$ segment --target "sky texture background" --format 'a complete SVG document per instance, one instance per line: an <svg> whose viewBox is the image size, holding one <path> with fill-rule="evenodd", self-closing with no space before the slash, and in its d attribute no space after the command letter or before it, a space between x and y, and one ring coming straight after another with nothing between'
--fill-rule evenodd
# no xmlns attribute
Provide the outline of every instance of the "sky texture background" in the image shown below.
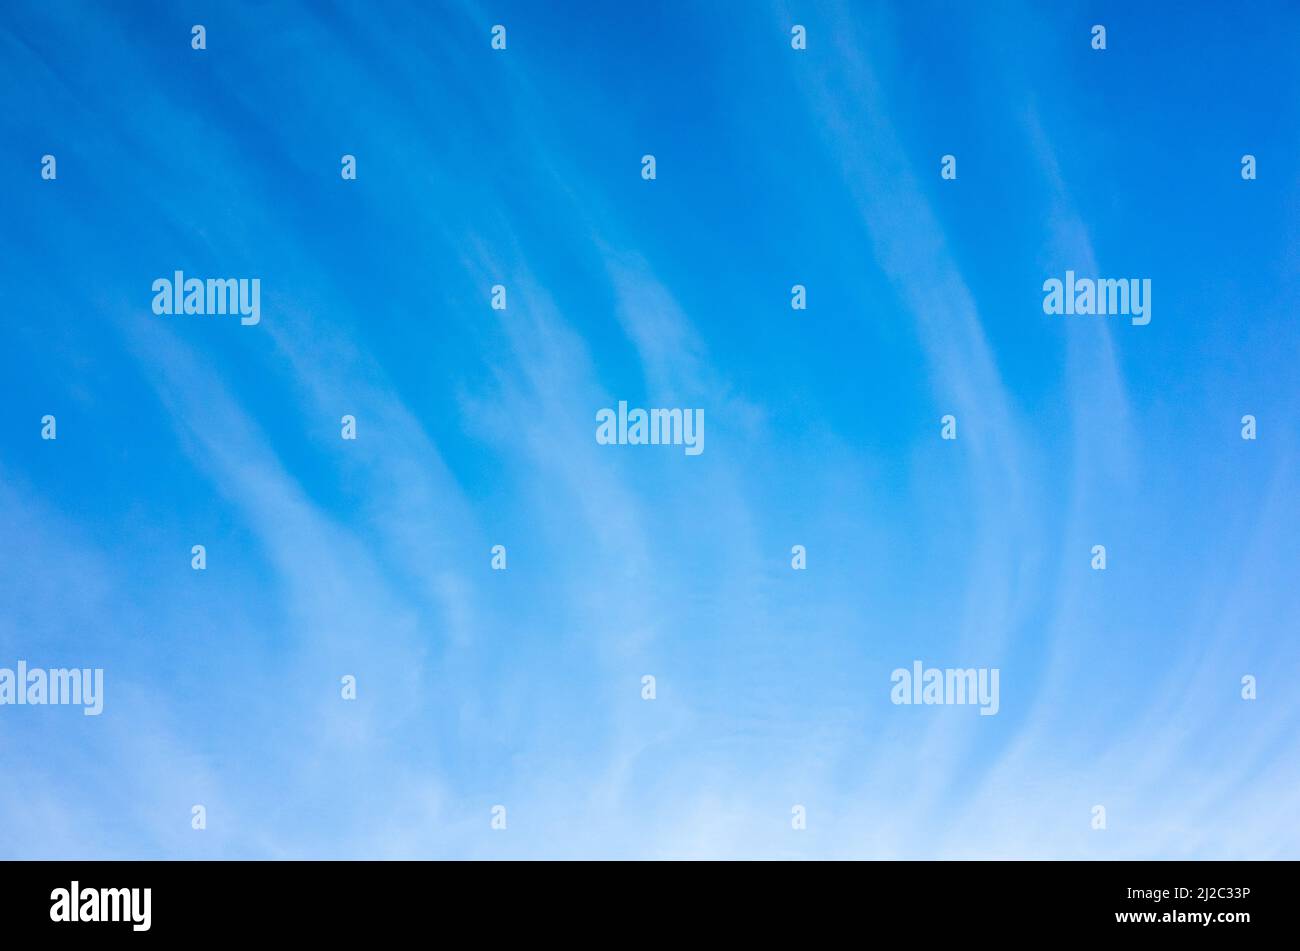
<svg viewBox="0 0 1300 951"><path fill-rule="evenodd" d="M104 714L67 707L0 706L0 856L7 858L1300 858L1299 444L1300 7L1271 3L20 3L0 18L0 666L104 667ZM1065 273L1152 280L1152 321L1043 314L1043 280ZM596 445L595 411L616 404L704 409L706 450ZM261 279L261 321L153 314L151 282L173 274ZM890 671L913 664L1000 669L1000 711L890 703ZM341 415L357 416L357 440L340 440ZM341 155L357 156L357 181L340 178ZM956 155L958 179L940 179L941 155ZM191 545L207 546L208 569L191 570ZM940 439L942 415L957 417L959 439ZM793 284L807 286L807 311L790 309ZM57 416L58 440L39 438L44 414ZM1242 155L1257 156L1258 180L1241 179ZM807 27L807 51L790 49L794 23ZM207 26L207 50L190 49L194 23ZM1107 50L1090 48L1094 23L1107 25ZM508 288L506 311L488 306L495 283ZM508 829L489 827L494 804L508 807ZM1258 439L1241 439L1242 415L1257 416ZM191 829L192 805L207 806L208 829ZM507 546L508 571L489 566L495 544ZM642 675L657 677L657 700L641 699ZM791 570L794 544L807 546L807 570ZM1245 674L1258 677L1258 700L1241 699ZM506 51L489 47L496 23L508 28Z"/></svg>

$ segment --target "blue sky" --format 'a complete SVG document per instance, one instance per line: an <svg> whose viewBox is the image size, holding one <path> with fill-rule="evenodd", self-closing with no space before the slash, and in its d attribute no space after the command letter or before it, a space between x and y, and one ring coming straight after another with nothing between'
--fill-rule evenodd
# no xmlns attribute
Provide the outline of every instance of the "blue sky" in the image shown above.
<svg viewBox="0 0 1300 951"><path fill-rule="evenodd" d="M0 706L0 856L22 858L558 857L1255 858L1300 856L1297 447L1300 74L1293 48L1300 12L1284 4L541 4L17 3L0 17L0 282L9 332L0 362L0 665L104 667L105 710ZM175 272L261 279L262 322L152 314L152 281ZM913 662L1001 670L1000 712L890 704L890 672ZM617 403L704 408L707 451L595 444L594 412ZM1042 281L1065 273L1152 280L1152 322L1044 315ZM357 416L358 439L339 439L342 414ZM959 439L939 439L943 414L957 416ZM191 545L207 546L208 569L190 570ZM494 544L508 547L508 571L490 570ZM794 283L808 287L808 310L789 308ZM357 156L357 181L339 177L341 155ZM1107 25L1107 50L1090 49L1092 24ZM939 178L941 155L957 156L957 180ZM1242 415L1258 417L1258 440L1240 439ZM1090 570L1092 545L1107 546L1107 571ZM192 24L207 26L207 50L190 49ZM357 700L339 698L341 675L357 677ZM56 155L58 179L41 180L41 155ZM807 26L808 50L790 49L794 23ZM58 440L39 438L43 415L57 416ZM1258 677L1258 700L1240 699L1244 674ZM191 829L191 805L207 806L208 829ZM508 287L506 311L488 306L495 283ZM508 807L508 829L489 828L494 804ZM794 544L807 546L808 570L790 569ZM495 23L508 27L506 51L489 48ZM1239 175L1245 153L1258 157L1258 180ZM806 806L808 829L791 830L792 805ZM642 675L657 677L657 699L641 700ZM656 155L657 180L640 177L644 153Z"/></svg>

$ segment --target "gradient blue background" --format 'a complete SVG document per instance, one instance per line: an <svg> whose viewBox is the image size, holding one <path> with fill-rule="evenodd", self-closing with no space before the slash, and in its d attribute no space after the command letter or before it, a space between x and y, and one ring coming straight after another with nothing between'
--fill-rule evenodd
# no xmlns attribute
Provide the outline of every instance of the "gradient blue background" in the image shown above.
<svg viewBox="0 0 1300 951"><path fill-rule="evenodd" d="M1300 113L1300 11L1293 4L855 3L18 3L0 11L0 663L106 668L106 711L0 706L0 855L7 857L1300 857L1297 396ZM1001 668L1001 712L891 705L889 674L913 662ZM1065 272L1152 279L1152 324L1042 314L1042 284ZM596 445L594 411L617 402L705 409L706 452ZM193 277L260 277L263 322L152 315L150 283L179 269ZM492 545L508 546L509 571L489 570ZM510 288L506 313L487 306L496 282ZM341 675L358 677L358 701L339 700ZM808 51L790 50L791 24L807 25ZM940 181L942 154L957 155L959 180ZM489 49L492 24L508 26L508 51ZM1089 570L1092 545L1108 546L1108 571ZM808 285L808 311L789 308L793 283ZM342 154L358 156L358 181L340 180ZM358 416L357 441L338 438L342 414ZM958 416L958 441L938 438L944 413ZM1089 48L1091 24L1108 26L1107 51ZM43 153L58 156L58 181L40 180ZM808 546L808 570L790 570L791 545ZM1242 154L1258 156L1258 181L1240 179ZM1245 673L1259 677L1259 700L1239 699ZM58 416L58 441L38 438L45 413ZM658 181L640 179L642 154L657 155ZM208 546L208 571L189 568L194 543ZM207 26L207 51L190 49L191 24ZM207 805L208 830L190 829L192 804ZM1259 418L1257 442L1238 436L1245 413ZM488 827L496 803L509 808L508 831ZM658 677L658 700L640 700L644 673ZM793 804L807 807L808 830L790 830ZM1093 804L1108 810L1105 832L1089 828Z"/></svg>

